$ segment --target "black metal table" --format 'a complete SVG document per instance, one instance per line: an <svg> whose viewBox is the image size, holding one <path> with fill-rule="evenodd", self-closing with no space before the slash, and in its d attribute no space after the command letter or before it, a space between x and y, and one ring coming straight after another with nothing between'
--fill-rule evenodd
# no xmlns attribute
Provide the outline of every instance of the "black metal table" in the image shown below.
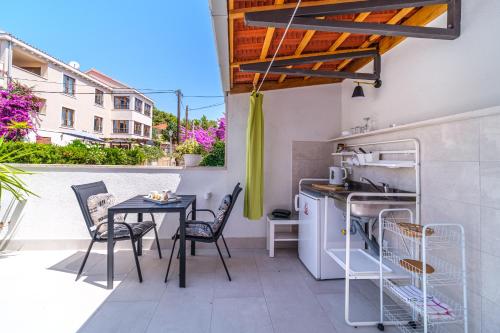
<svg viewBox="0 0 500 333"><path fill-rule="evenodd" d="M190 205L192 209L192 220L196 219L196 195L180 195L181 200L175 203L159 204L144 200L143 195L139 195L118 204L108 209L108 230L107 253L107 289L113 289L114 263L113 242L114 232L114 215L121 213L138 213L138 221L142 221L142 213L180 213L179 223L180 225L179 274L179 287L185 288L186 254L185 233L186 212ZM195 243L191 242L191 254L195 255ZM140 255L140 244L138 251Z"/></svg>

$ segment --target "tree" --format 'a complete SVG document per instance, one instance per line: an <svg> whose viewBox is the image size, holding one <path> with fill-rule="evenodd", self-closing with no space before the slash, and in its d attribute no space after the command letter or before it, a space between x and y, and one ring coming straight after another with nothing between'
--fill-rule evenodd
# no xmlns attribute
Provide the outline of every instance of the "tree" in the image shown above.
<svg viewBox="0 0 500 333"><path fill-rule="evenodd" d="M8 140L17 141L22 139L28 135L30 131L35 130L33 119L36 115L35 110L41 106L40 100L35 96L33 94L31 89L16 82L9 84L6 90L0 90L0 137L4 137Z"/></svg>
<svg viewBox="0 0 500 333"><path fill-rule="evenodd" d="M153 126L158 124L167 123L167 130L161 130L159 134L163 140L168 141L171 139L168 133L171 129L173 131L172 138L174 141L177 136L177 118L174 114L160 110L155 107L153 109Z"/></svg>

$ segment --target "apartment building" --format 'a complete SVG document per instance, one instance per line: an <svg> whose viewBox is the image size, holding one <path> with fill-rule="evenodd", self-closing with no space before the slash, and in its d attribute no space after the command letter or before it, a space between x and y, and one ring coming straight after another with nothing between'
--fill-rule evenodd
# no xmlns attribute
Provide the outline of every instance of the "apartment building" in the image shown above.
<svg viewBox="0 0 500 333"><path fill-rule="evenodd" d="M129 146L134 143L148 143L151 139L152 113L154 101L133 88L122 83L94 69L81 71L78 64L73 61L67 64L24 42L5 32L0 32L0 86L5 87L11 80L30 86L38 97L42 99L42 106L38 109L37 131L30 136L30 141L49 142L55 144L64 145L78 138L85 141L106 143L111 146Z"/></svg>

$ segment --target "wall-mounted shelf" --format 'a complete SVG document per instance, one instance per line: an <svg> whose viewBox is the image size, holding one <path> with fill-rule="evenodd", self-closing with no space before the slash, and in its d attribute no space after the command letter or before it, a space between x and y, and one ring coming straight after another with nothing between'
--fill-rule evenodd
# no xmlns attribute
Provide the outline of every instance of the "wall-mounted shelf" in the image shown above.
<svg viewBox="0 0 500 333"><path fill-rule="evenodd" d="M365 162L364 166L374 166L378 167L397 168L414 168L415 166L415 162L413 161L397 161L383 160L379 160L381 161L371 162Z"/></svg>

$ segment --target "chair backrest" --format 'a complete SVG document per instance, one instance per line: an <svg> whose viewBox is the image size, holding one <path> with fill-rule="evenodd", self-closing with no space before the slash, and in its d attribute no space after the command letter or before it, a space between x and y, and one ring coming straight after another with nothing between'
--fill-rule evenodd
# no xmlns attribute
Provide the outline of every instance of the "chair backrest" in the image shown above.
<svg viewBox="0 0 500 333"><path fill-rule="evenodd" d="M222 233L229 218L232 210L242 189L239 185L241 184L239 182L235 187L231 195L231 201L229 206L225 214L222 222L220 227L219 227L215 233L215 238L218 239Z"/></svg>
<svg viewBox="0 0 500 333"><path fill-rule="evenodd" d="M87 202L89 197L97 194L104 193L108 193L107 189L103 181L78 185L72 185L71 187L75 193L78 202L84 218L86 225L91 236L94 234L91 229L94 225L89 211Z"/></svg>

